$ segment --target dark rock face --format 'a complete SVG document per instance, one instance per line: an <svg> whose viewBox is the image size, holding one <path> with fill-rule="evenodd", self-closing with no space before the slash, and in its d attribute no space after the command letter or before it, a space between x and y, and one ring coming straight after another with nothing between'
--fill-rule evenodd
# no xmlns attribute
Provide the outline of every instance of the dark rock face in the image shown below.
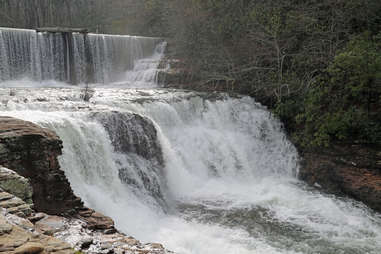
<svg viewBox="0 0 381 254"><path fill-rule="evenodd" d="M157 132L154 125L151 120L140 115L127 112L100 112L94 113L94 117L104 126L108 133L115 151L126 154L127 153L134 153L150 161L154 161L159 165L163 166L164 162L163 155L159 142L157 142Z"/></svg>
<svg viewBox="0 0 381 254"><path fill-rule="evenodd" d="M336 146L325 151L305 153L304 158L299 177L312 185L319 184L325 190L331 193L348 196L360 201L377 211L381 212L381 153L380 149L355 145L353 146Z"/></svg>
<svg viewBox="0 0 381 254"><path fill-rule="evenodd" d="M129 161L128 166L120 162L119 177L126 185L134 186L139 192L144 190L150 193L158 201L163 205L165 204L161 186L165 184L161 182L160 174L163 175L164 159L162 150L158 140L157 131L153 122L148 118L129 112L97 112L93 114L93 117L102 124L108 133L113 146L116 152L135 159ZM144 159L144 165L148 170L144 171L138 162Z"/></svg>
<svg viewBox="0 0 381 254"><path fill-rule="evenodd" d="M81 200L74 195L72 191L69 183L63 171L61 171L57 158L61 153L62 145L62 141L57 137L55 133L46 129L40 127L32 123L8 117L0 117L0 164L13 170L22 176L30 179L33 189L33 200L36 210L52 214L70 213L73 208L79 207L83 206Z"/></svg>
<svg viewBox="0 0 381 254"><path fill-rule="evenodd" d="M62 142L54 132L36 125L32 123L9 117L4 117L0 116L0 165L7 167L13 170L22 176L29 179L33 189L33 201L35 210L39 212L43 212L54 215L59 215L66 214L78 217L86 221L89 227L96 229L114 230L114 222L108 217L100 214L84 206L80 198L74 195L69 182L64 173L60 168L57 157L62 154Z"/></svg>

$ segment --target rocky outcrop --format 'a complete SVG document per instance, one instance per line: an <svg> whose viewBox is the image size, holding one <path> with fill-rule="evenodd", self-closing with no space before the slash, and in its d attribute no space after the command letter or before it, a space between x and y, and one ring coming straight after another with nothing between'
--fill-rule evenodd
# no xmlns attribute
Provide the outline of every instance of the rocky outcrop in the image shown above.
<svg viewBox="0 0 381 254"><path fill-rule="evenodd" d="M381 149L374 147L368 147L357 145L351 146L335 146L324 151L305 152L304 157L299 177L312 185L317 186L328 192L336 194L349 196L364 203L375 210L381 212Z"/></svg>
<svg viewBox="0 0 381 254"><path fill-rule="evenodd" d="M130 112L106 111L108 112L96 112L91 115L103 125L108 133L115 151L125 155L129 155L130 158L136 156L140 158L136 160L144 159L145 166L148 170L141 170L138 164L134 165L129 165L129 167L123 166L119 168L119 178L124 182L130 186L134 186L141 191L145 190L158 201L165 206L165 202L162 190L164 184L159 176L163 175L164 165L164 159L155 124L149 118ZM139 181L136 180L136 174L131 172L138 172ZM125 165L121 161L120 165ZM135 166L135 170L130 169Z"/></svg>
<svg viewBox="0 0 381 254"><path fill-rule="evenodd" d="M106 234L99 231L90 230L84 223L83 221L77 219L65 220L65 230L56 232L54 236L64 241L69 243L77 249L82 251L84 253L110 253L123 254L121 253L130 254L165 254L174 253L167 250L159 243L150 243L144 244L132 237L117 232Z"/></svg>
<svg viewBox="0 0 381 254"><path fill-rule="evenodd" d="M15 196L10 193L6 192L1 189L0 190L0 209L5 209L8 213L17 215L17 216L25 218L31 216L33 212L32 207L33 209L32 204L28 204L19 198Z"/></svg>
<svg viewBox="0 0 381 254"><path fill-rule="evenodd" d="M30 184L29 180L19 175L15 172L9 169L0 166L0 188L7 192L12 194L30 204L34 201L32 201L33 190L31 185Z"/></svg>
<svg viewBox="0 0 381 254"><path fill-rule="evenodd" d="M14 193L28 201L33 190L32 197L36 210L46 213L34 213L33 204L27 204L19 197L0 189L0 253L17 254L25 253L58 254L75 254L74 248L85 253L130 253L159 254L170 253L160 244L153 243L149 244L143 244L131 237L126 236L116 230L112 219L84 206L81 200L73 194L69 183L58 163L57 156L61 154L62 143L55 133L32 123L8 117L0 117L0 164L15 171L1 167L0 174L0 183ZM16 183L16 186L10 186L8 181Z"/></svg>
<svg viewBox="0 0 381 254"><path fill-rule="evenodd" d="M75 196L65 175L60 169L57 157L61 154L62 142L55 133L47 129L42 128L32 123L8 117L0 117L0 165L4 166L13 170L22 176L29 179L33 188L33 202L37 211L42 211L52 214L73 213L75 209L83 206L81 200Z"/></svg>
<svg viewBox="0 0 381 254"><path fill-rule="evenodd" d="M0 117L0 165L5 166L13 170L18 174L28 179L32 185L34 209L39 212L43 212L54 215L61 215L63 214L80 217L89 222L89 227L97 229L114 231L114 222L108 217L96 213L91 209L84 207L83 203L80 198L74 195L69 182L64 173L60 168L57 158L62 152L62 142L54 132L36 125L32 123L9 117ZM15 198L6 202L11 206L18 207L19 203Z"/></svg>
<svg viewBox="0 0 381 254"><path fill-rule="evenodd" d="M103 124L109 135L115 151L126 154L129 153L134 153L150 161L154 161L157 165L163 166L164 164L163 154L161 148L159 141L158 143L157 131L154 124L150 119L134 113L128 112L109 111L105 112L97 112L93 114L93 117Z"/></svg>
<svg viewBox="0 0 381 254"><path fill-rule="evenodd" d="M0 253L25 254L39 253L44 254L74 254L75 252L68 243L66 243L53 237L41 234L35 231L34 226L30 221L13 215L2 212L0 215Z"/></svg>

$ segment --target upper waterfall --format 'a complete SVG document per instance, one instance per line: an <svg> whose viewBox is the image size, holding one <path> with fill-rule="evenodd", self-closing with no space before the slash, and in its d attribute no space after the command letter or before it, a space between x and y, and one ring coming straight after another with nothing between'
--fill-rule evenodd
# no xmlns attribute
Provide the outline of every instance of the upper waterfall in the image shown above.
<svg viewBox="0 0 381 254"><path fill-rule="evenodd" d="M71 84L89 83L94 84L108 84L112 83L132 87L151 87L155 85L156 70L165 49L165 42L161 39L155 38L120 35L90 34L74 33L65 32L61 33L37 32L33 30L5 28L0 28L0 81L5 86L14 86L8 82L24 79L37 82L46 81L56 81Z"/></svg>

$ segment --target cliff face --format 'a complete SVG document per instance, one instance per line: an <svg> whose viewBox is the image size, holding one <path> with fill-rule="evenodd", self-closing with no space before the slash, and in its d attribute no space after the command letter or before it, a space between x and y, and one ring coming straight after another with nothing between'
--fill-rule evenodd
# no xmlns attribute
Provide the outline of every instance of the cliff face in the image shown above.
<svg viewBox="0 0 381 254"><path fill-rule="evenodd" d="M40 127L32 123L8 117L0 117L0 164L13 170L22 176L29 179L33 188L33 202L37 211L42 211L51 214L73 213L73 209L82 207L83 205L80 199L75 196L72 191L69 183L63 171L61 171L58 163L57 156L61 154L62 143L55 133L46 129Z"/></svg>
<svg viewBox="0 0 381 254"><path fill-rule="evenodd" d="M340 145L321 151L308 152L303 155L303 163L299 177L312 185L319 186L324 190L334 194L345 195L351 197L364 203L375 210L381 213L381 152L379 148L373 147L367 147L358 145L346 146Z"/></svg>
<svg viewBox="0 0 381 254"><path fill-rule="evenodd" d="M115 229L112 219L84 206L80 198L74 195L69 182L64 173L60 168L57 158L62 152L62 142L54 132L29 122L13 118L0 116L0 165L15 171L18 174L28 179L32 186L33 190L33 198L34 209L38 212L42 212L53 215L69 215L83 219L86 223L88 228L103 230L114 233Z"/></svg>

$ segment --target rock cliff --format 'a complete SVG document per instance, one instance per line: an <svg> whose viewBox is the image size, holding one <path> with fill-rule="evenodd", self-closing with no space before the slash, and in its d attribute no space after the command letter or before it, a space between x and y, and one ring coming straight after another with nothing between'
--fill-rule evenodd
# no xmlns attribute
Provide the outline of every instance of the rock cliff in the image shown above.
<svg viewBox="0 0 381 254"><path fill-rule="evenodd" d="M312 185L318 186L325 191L336 194L348 196L362 202L377 211L381 212L381 151L378 147L369 147L357 145L348 146L337 145L323 151L306 152L303 156L303 161L299 177Z"/></svg>
<svg viewBox="0 0 381 254"><path fill-rule="evenodd" d="M89 228L114 231L114 222L109 218L99 214L83 205L82 200L74 195L69 182L64 173L60 168L57 158L62 152L62 142L54 132L36 125L32 123L9 117L4 117L0 116L0 165L1 165L13 170L30 181L33 189L33 198L34 209L38 212L42 212L53 215L68 215L80 218L88 222Z"/></svg>
<svg viewBox="0 0 381 254"><path fill-rule="evenodd" d="M37 211L42 211L51 214L74 213L73 209L79 208L83 206L81 200L74 195L72 191L69 183L58 163L57 156L61 155L62 143L58 136L53 132L38 126L32 123L8 117L0 117L0 165L4 166L15 171L20 175L30 180L33 190L33 202Z"/></svg>

